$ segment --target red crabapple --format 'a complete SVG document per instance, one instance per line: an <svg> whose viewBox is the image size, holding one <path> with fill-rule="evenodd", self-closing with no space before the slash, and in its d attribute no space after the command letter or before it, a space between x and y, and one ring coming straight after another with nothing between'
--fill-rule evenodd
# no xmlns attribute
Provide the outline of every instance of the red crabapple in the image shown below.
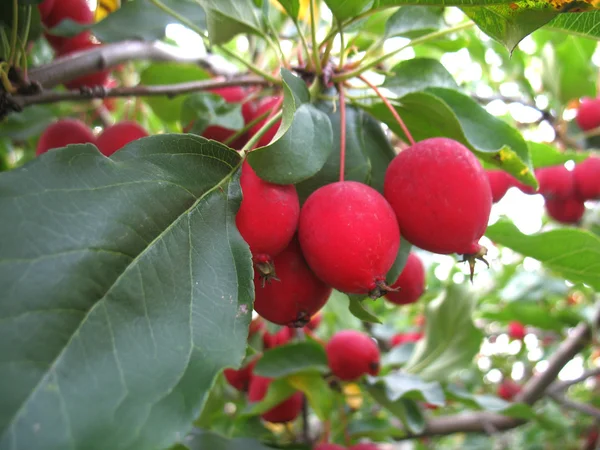
<svg viewBox="0 0 600 450"><path fill-rule="evenodd" d="M493 203L499 202L504 196L508 190L513 184L514 177L501 170L486 170L486 174L489 182L492 194L492 199Z"/></svg>
<svg viewBox="0 0 600 450"><path fill-rule="evenodd" d="M385 283L385 277L395 260L400 244L400 232L393 210L383 196L367 185L353 181L344 181L325 185L312 193L302 207L299 225L299 238L303 253L311 269L326 283L338 290L355 294L368 294L373 298L378 298L390 289Z"/></svg>
<svg viewBox="0 0 600 450"><path fill-rule="evenodd" d="M56 26L65 19L70 19L80 24L90 24L94 22L94 14L89 7L86 0L55 0L54 4L48 15L45 17L44 24L47 28L52 28ZM75 51L81 48L82 43L89 42L90 32L84 31L76 36L68 38L46 34L47 40L56 51L63 54L62 48L68 41L71 51Z"/></svg>
<svg viewBox="0 0 600 450"><path fill-rule="evenodd" d="M106 128L98 137L97 142L98 147L105 156L109 156L111 155L129 143L138 139L148 136L148 134L142 126L132 121L123 121Z"/></svg>
<svg viewBox="0 0 600 450"><path fill-rule="evenodd" d="M505 379L499 384L497 391L497 395L507 401L511 401L522 389L520 385L511 379Z"/></svg>
<svg viewBox="0 0 600 450"><path fill-rule="evenodd" d="M91 143L96 144L96 138L90 128L84 123L78 120L69 118L59 120L47 127L40 137L37 147L36 155L39 155L51 149L63 147L72 144L78 144Z"/></svg>
<svg viewBox="0 0 600 450"><path fill-rule="evenodd" d="M306 263L297 240L293 239L286 249L272 260L277 270L278 281L273 280L265 283L263 275L256 271L254 280L255 292L254 310L262 317L275 324L296 327L302 327L309 323L311 316L321 309L327 301L331 293L332 289L318 278L311 270Z"/></svg>
<svg viewBox="0 0 600 450"><path fill-rule="evenodd" d="M274 348L285 344L291 340L293 336L293 331L287 327L283 327L275 333L271 333L265 330L263 336L263 345L265 349Z"/></svg>
<svg viewBox="0 0 600 450"><path fill-rule="evenodd" d="M585 212L585 206L583 201L573 197L563 199L545 199L545 206L547 214L555 220L564 224L578 224Z"/></svg>
<svg viewBox="0 0 600 450"><path fill-rule="evenodd" d="M303 397L300 392L296 392L290 397L271 409L261 415L264 420L273 423L283 423L293 421L298 415L302 409ZM272 379L254 375L251 380L248 395L250 402L258 402L262 400L267 393L269 386L273 380Z"/></svg>
<svg viewBox="0 0 600 450"><path fill-rule="evenodd" d="M235 369L225 369L223 373L227 381L231 386L240 391L245 392L248 390L251 379L253 375L253 371L254 367L261 357L259 356L251 360L249 363L237 370Z"/></svg>
<svg viewBox="0 0 600 450"><path fill-rule="evenodd" d="M600 158L592 156L575 166L573 173L576 196L583 201L600 199Z"/></svg>
<svg viewBox="0 0 600 450"><path fill-rule="evenodd" d="M408 304L416 302L421 296L425 289L425 270L421 260L415 253L410 253L405 266L398 278L391 287L398 290L388 292L385 297L388 301L400 305Z"/></svg>
<svg viewBox="0 0 600 450"><path fill-rule="evenodd" d="M526 334L526 329L524 325L517 321L511 321L508 325L508 333L510 338L512 339L519 340L523 340Z"/></svg>
<svg viewBox="0 0 600 450"><path fill-rule="evenodd" d="M347 381L355 380L366 374L375 375L379 374L380 364L380 354L378 346L372 338L365 334L354 330L343 330L336 333L329 341L326 345L326 350L329 366L333 374L340 379Z"/></svg>
<svg viewBox="0 0 600 450"><path fill-rule="evenodd" d="M574 188L574 178L573 173L567 169L562 165L546 167L535 170L535 172L539 185L538 191L547 199L564 199L573 196Z"/></svg>
<svg viewBox="0 0 600 450"><path fill-rule="evenodd" d="M401 333L397 334L392 337L391 342L392 346L397 346L408 343L415 343L419 341L419 340L423 338L423 333L417 332L411 332L407 333Z"/></svg>
<svg viewBox="0 0 600 450"><path fill-rule="evenodd" d="M583 131L587 131L595 128L600 126L600 99L594 99L584 98L581 102L577 112L576 119L577 124Z"/></svg>
<svg viewBox="0 0 600 450"><path fill-rule="evenodd" d="M41 20L44 24L45 23L54 6L55 0L43 0L42 2L37 5L38 9L40 13Z"/></svg>

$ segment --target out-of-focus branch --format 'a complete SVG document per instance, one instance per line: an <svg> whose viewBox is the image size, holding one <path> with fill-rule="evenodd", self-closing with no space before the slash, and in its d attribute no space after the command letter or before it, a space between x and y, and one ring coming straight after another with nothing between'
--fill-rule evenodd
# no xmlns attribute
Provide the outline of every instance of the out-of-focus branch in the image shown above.
<svg viewBox="0 0 600 450"><path fill-rule="evenodd" d="M548 395L555 401L566 408L574 410L591 416L599 420L600 420L600 410L592 406L574 401L567 398L563 395L555 392L550 392Z"/></svg>
<svg viewBox="0 0 600 450"><path fill-rule="evenodd" d="M581 376L576 378L572 380L564 381L558 381L552 384L548 390L551 392L560 392L565 390L571 386L582 382L592 377L600 375L600 367L595 369L587 370Z"/></svg>

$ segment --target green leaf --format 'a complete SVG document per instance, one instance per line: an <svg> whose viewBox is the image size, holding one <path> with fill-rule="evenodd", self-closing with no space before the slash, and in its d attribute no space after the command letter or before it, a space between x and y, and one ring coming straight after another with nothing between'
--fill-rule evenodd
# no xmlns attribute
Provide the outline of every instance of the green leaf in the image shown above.
<svg viewBox="0 0 600 450"><path fill-rule="evenodd" d="M367 390L373 399L396 417L400 419L405 427L412 433L421 433L425 428L425 419L420 409L414 400L406 398L402 398L392 401L388 398L386 388L381 384L373 384L367 386Z"/></svg>
<svg viewBox="0 0 600 450"><path fill-rule="evenodd" d="M468 96L453 90L435 87L427 89L423 92L410 93L400 98L395 107L416 141L439 136L443 136L454 139L464 144L483 160L508 172L521 181L533 186L537 185L532 170L527 144L519 132L500 119L491 115L480 105ZM383 103L376 103L371 105L361 105L377 118L385 123L399 136L405 138L402 130L393 116Z"/></svg>
<svg viewBox="0 0 600 450"><path fill-rule="evenodd" d="M50 108L46 106L36 105L32 105L21 112L9 115L3 119L0 129L0 137L7 137L17 141L23 141L31 137L39 135L51 123L55 120L54 114Z"/></svg>
<svg viewBox="0 0 600 450"><path fill-rule="evenodd" d="M444 27L443 13L444 7L429 7L408 5L401 8L388 19L385 26L385 37L391 37L400 36L412 39L428 33L440 30Z"/></svg>
<svg viewBox="0 0 600 450"><path fill-rule="evenodd" d="M415 347L415 343L406 343L404 344L395 346L387 353L383 357L382 366L399 366L403 365L410 360Z"/></svg>
<svg viewBox="0 0 600 450"><path fill-rule="evenodd" d="M411 244L405 239L401 237L401 244L395 261L392 267L388 272L386 276L386 283L391 286L395 283L402 272L405 266L412 248L412 244Z"/></svg>
<svg viewBox="0 0 600 450"><path fill-rule="evenodd" d="M186 64L170 62L164 62L162 63L154 63L150 65L140 73L140 83L143 85L165 85L209 79L210 75L205 70L194 64ZM170 98L166 96L155 96L143 98L161 120L172 123L180 119L181 111L187 96L178 96Z"/></svg>
<svg viewBox="0 0 600 450"><path fill-rule="evenodd" d="M260 402L250 403L246 409L241 413L244 415L259 415L264 413L283 402L290 397L296 392L296 388L292 387L288 382L286 378L281 378L273 381L269 384L266 396Z"/></svg>
<svg viewBox="0 0 600 450"><path fill-rule="evenodd" d="M544 28L553 31L557 31L571 33L571 34L600 39L600 11L591 11L587 12L560 14L550 21Z"/></svg>
<svg viewBox="0 0 600 450"><path fill-rule="evenodd" d="M239 130L244 127L244 119L241 112L241 105L238 103L229 103L221 96L213 93L205 92L201 92L192 94L186 98L182 106L181 115L181 123L186 124L193 123L192 129L186 131L201 135L208 126L218 126L232 130Z"/></svg>
<svg viewBox="0 0 600 450"><path fill-rule="evenodd" d="M372 0L325 0L326 5L327 5L337 19L341 21L356 16L364 10L372 3Z"/></svg>
<svg viewBox="0 0 600 450"><path fill-rule="evenodd" d="M370 299L365 299L364 296L356 295L348 295L349 303L349 310L352 315L356 317L362 321L373 323L382 323L380 319L372 313L365 308L363 304L364 301L373 301Z"/></svg>
<svg viewBox="0 0 600 450"><path fill-rule="evenodd" d="M0 174L0 207L4 215L0 225L0 284L4 289L0 301L0 353L4 358L0 370L0 448L45 449L163 449L184 436L203 405L216 376L225 367L236 367L244 356L253 295L253 275L250 251L235 227L235 215L241 200L239 180L240 155L223 145L190 135L157 135L132 142L108 159L92 145L74 145L48 152L22 168Z"/></svg>
<svg viewBox="0 0 600 450"><path fill-rule="evenodd" d="M11 36L13 24L13 1L2 1L0 4L0 29L3 29L7 36ZM41 36L43 29L41 22L40 14L38 8L34 7L31 10L31 21L28 28L29 32L28 38L28 42L34 41ZM18 24L17 28L19 38L23 37L28 26L27 21L27 5L19 1L18 12ZM0 55L4 60L8 60L11 55L5 55L1 45L0 48Z"/></svg>
<svg viewBox="0 0 600 450"><path fill-rule="evenodd" d="M299 0L277 0L287 13L292 19L297 20L298 18L300 7Z"/></svg>
<svg viewBox="0 0 600 450"><path fill-rule="evenodd" d="M331 389L326 381L320 373L305 373L292 374L286 378L287 382L296 389L304 393L306 396L310 405L318 417L322 420L328 420L333 409L333 401L334 393Z"/></svg>
<svg viewBox="0 0 600 450"><path fill-rule="evenodd" d="M252 0L196 0L205 9L209 36L212 45L217 45L227 43L236 35L244 33L263 34L260 20L256 13Z"/></svg>
<svg viewBox="0 0 600 450"><path fill-rule="evenodd" d="M167 25L180 22L172 16L159 8L149 0L136 0L126 2L118 9L99 22L91 24L80 24L70 19L63 20L55 27L50 30L51 34L71 37L89 29L103 43L119 42L125 40L135 40L152 41L162 39L165 35L165 30ZM161 0L161 2L195 24L202 29L207 29L204 11L197 3L186 0Z"/></svg>
<svg viewBox="0 0 600 450"><path fill-rule="evenodd" d="M417 374L425 380L446 380L452 373L470 366L473 358L479 350L483 335L473 324L472 316L475 300L472 292L463 285L450 284L442 294L427 305L425 314L426 320L425 336L416 345L415 350L411 358L404 368L405 372Z"/></svg>
<svg viewBox="0 0 600 450"><path fill-rule="evenodd" d="M484 318L506 322L515 320L525 325L530 325L542 329L560 332L568 325L575 326L580 320L575 319L574 324L572 318L565 316L560 317L557 313L552 310L545 304L540 305L536 303L520 301L503 304L501 308L496 308L481 312L481 316ZM565 319L569 320L570 323L566 324Z"/></svg>
<svg viewBox="0 0 600 450"><path fill-rule="evenodd" d="M472 394L454 385L451 385L446 388L448 398L462 403L472 408L503 414L512 417L523 419L534 419L536 415L531 406L521 403L515 403L509 402L495 396L489 395L478 395Z"/></svg>
<svg viewBox="0 0 600 450"><path fill-rule="evenodd" d="M248 154L248 161L257 174L265 180L279 184L294 184L310 178L320 171L329 157L333 147L331 122L326 114L309 103L310 96L304 82L285 69L281 69L284 83L284 93L283 116L279 129L272 142L268 145L254 150Z"/></svg>
<svg viewBox="0 0 600 450"><path fill-rule="evenodd" d="M526 0L522 0L503 4L484 6L463 7L462 9L477 25L482 31L505 46L511 53L522 39L554 18L559 13L547 2L532 3Z"/></svg>
<svg viewBox="0 0 600 450"><path fill-rule="evenodd" d="M385 388L387 398L393 402L401 398L407 398L425 402L442 407L445 403L445 396L441 385L437 382L428 382L415 375L399 372L395 372L380 378L368 377L368 385L379 385Z"/></svg>
<svg viewBox="0 0 600 450"><path fill-rule="evenodd" d="M275 378L279 378L305 371L316 371L320 373L325 373L329 370L328 367L327 357L322 346L315 342L305 341L303 342L297 342L265 351L262 357L256 365L254 369L254 373L260 376Z"/></svg>
<svg viewBox="0 0 600 450"><path fill-rule="evenodd" d="M501 220L493 225L489 226L485 235L494 242L509 248L521 254L538 260L551 270L569 280L573 282L582 282L592 286L595 290L600 290L600 243L600 237L588 231L574 228L562 228L532 235L526 235L520 232L514 224L507 220Z"/></svg>
<svg viewBox="0 0 600 450"><path fill-rule="evenodd" d="M245 437L241 438L236 438L230 439L208 430L195 429L192 434L185 439L185 448L192 450L271 450L273 449L264 445L260 442L254 439L250 439Z"/></svg>
<svg viewBox="0 0 600 450"><path fill-rule="evenodd" d="M438 60L426 58L417 58L409 60L403 61L390 70L394 75L386 77L383 86L399 97L402 97L409 93L421 91L431 87L439 87L453 89L458 89L458 86L452 76Z"/></svg>
<svg viewBox="0 0 600 450"><path fill-rule="evenodd" d="M348 425L347 430L350 436L354 438L367 437L374 440L385 441L392 437L401 437L405 435L405 431L395 425L388 420L380 417L368 416L370 417L354 418Z"/></svg>
<svg viewBox="0 0 600 450"><path fill-rule="evenodd" d="M581 162L591 155L592 153L573 150L566 150L562 151L554 146L545 143L527 142L531 157L533 167L537 168L541 167L561 165L571 160L577 162Z"/></svg>

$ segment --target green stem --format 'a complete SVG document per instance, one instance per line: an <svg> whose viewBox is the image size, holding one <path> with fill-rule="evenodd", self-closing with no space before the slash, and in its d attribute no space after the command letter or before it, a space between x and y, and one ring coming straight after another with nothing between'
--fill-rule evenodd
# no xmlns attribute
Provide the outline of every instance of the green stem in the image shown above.
<svg viewBox="0 0 600 450"><path fill-rule="evenodd" d="M15 59L17 59L17 48L18 24L18 0L13 0L13 10L12 25L11 36L10 51L9 66L13 66Z"/></svg>
<svg viewBox="0 0 600 450"><path fill-rule="evenodd" d="M230 50L222 46L217 46L221 51L231 58L236 60L245 66L252 72L260 76L274 84L280 85L281 81L256 66ZM205 42L209 42L209 39L205 32L192 22L164 4L159 0L150 0L152 3L166 13L170 15L195 32L202 37Z"/></svg>
<svg viewBox="0 0 600 450"><path fill-rule="evenodd" d="M280 44L276 31L273 26L269 19L268 27L273 37L266 37L269 43L278 57L280 61L281 65L287 68L289 65L287 61L286 56Z"/></svg>
<svg viewBox="0 0 600 450"><path fill-rule="evenodd" d="M277 121L281 119L283 111L279 111L268 120L255 135L250 138L250 139L244 146L240 152L243 157L253 148L260 139Z"/></svg>
<svg viewBox="0 0 600 450"><path fill-rule="evenodd" d="M309 0L310 10L311 27L312 49L312 53L315 70L316 74L320 76L322 73L322 69L320 60L319 55L319 46L317 40L316 33L315 10L315 0Z"/></svg>
<svg viewBox="0 0 600 450"><path fill-rule="evenodd" d="M234 134L225 140L224 139L223 144L228 145L240 137L247 132L254 126L262 120L266 118L271 113L270 109L246 124L243 128L239 130Z"/></svg>
<svg viewBox="0 0 600 450"><path fill-rule="evenodd" d="M344 23L343 26L348 26L382 10L399 6L391 4L393 5L388 5L378 8L374 8L366 11L348 20L348 22ZM322 45L333 37L338 31L334 27L322 41L320 45Z"/></svg>
<svg viewBox="0 0 600 450"><path fill-rule="evenodd" d="M300 37L301 42L305 53L306 53L307 62L311 61L310 60L310 51L308 45L308 43L304 34L297 19L293 19L293 21Z"/></svg>
<svg viewBox="0 0 600 450"><path fill-rule="evenodd" d="M341 49L339 63L339 68L341 71L344 64L345 48L343 26L341 22L342 21L338 21L338 26L340 38L340 47Z"/></svg>
<svg viewBox="0 0 600 450"><path fill-rule="evenodd" d="M466 22L461 24L428 34L418 38L411 40L408 44L367 63L352 71L341 74L333 77L333 81L336 82L344 81L359 76L364 72L378 65L391 57L408 48L431 41L449 34L474 26L474 22Z"/></svg>

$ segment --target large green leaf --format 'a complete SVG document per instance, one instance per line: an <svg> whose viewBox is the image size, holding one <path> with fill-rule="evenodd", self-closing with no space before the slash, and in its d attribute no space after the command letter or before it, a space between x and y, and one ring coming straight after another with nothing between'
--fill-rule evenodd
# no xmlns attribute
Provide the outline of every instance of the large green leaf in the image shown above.
<svg viewBox="0 0 600 450"><path fill-rule="evenodd" d="M251 253L235 227L235 214L241 200L239 180L240 155L224 146L192 135L160 135L135 141L107 159L92 145L76 145L50 151L20 169L0 174L0 208L4 214L0 226L0 284L2 291L0 298L0 398L0 449L34 450L163 449L176 441L188 431L218 373L225 367L238 365L244 356L253 295Z"/></svg>
<svg viewBox="0 0 600 450"><path fill-rule="evenodd" d="M322 346L315 342L305 341L278 347L264 352L263 356L256 365L254 369L254 373L261 376L273 378L278 378L307 371L316 371L322 373L328 372L327 356Z"/></svg>
<svg viewBox="0 0 600 450"><path fill-rule="evenodd" d="M384 385L380 384L372 384L367 387L368 392L374 400L386 409L396 417L400 419L407 430L413 433L421 433L425 428L425 419L421 410L414 400L402 397L395 400L391 400Z"/></svg>
<svg viewBox="0 0 600 450"><path fill-rule="evenodd" d="M244 120L239 103L228 103L222 96L208 92L201 92L192 94L186 98L182 106L181 115L181 124L193 124L190 130L186 129L186 131L201 135L208 126L217 126L232 130L239 130L244 127Z"/></svg>
<svg viewBox="0 0 600 450"><path fill-rule="evenodd" d="M52 34L64 36L74 36L89 28L97 38L105 43L117 42L129 39L152 41L162 39L165 35L166 26L173 23L180 23L177 19L159 8L149 0L136 0L123 3L123 6L99 22L91 24L80 24L69 19L64 20L51 30ZM187 0L161 0L161 2L202 29L206 29L204 10L195 2Z"/></svg>
<svg viewBox="0 0 600 450"><path fill-rule="evenodd" d="M409 373L414 373L426 380L446 380L454 372L468 367L479 350L483 334L473 325L472 314L475 301L472 292L463 285L451 284L440 296L427 305L425 314L426 318L426 325L425 336L416 344L414 353L403 370Z"/></svg>
<svg viewBox="0 0 600 450"><path fill-rule="evenodd" d="M562 151L554 146L545 143L527 142L531 156L532 164L535 168L541 167L561 165L571 160L578 162L585 160L591 153L573 150L566 150Z"/></svg>
<svg viewBox="0 0 600 450"><path fill-rule="evenodd" d="M441 385L437 382L428 382L415 375L399 372L394 372L381 378L369 377L368 382L369 385L380 385L384 387L388 399L393 402L401 398L409 398L415 400L423 401L434 405L441 406L445 404L445 396Z"/></svg>
<svg viewBox="0 0 600 450"><path fill-rule="evenodd" d="M260 177L273 183L282 184L294 184L310 178L320 171L329 157L333 147L333 142L331 122L326 114L309 103L310 96L304 81L282 68L284 87L283 117L279 129L272 142L268 145L254 150L248 154L248 162Z"/></svg>
<svg viewBox="0 0 600 450"><path fill-rule="evenodd" d="M535 186L536 181L533 175L527 144L519 132L500 119L491 115L470 97L451 89L433 87L421 92L410 93L394 101L396 110L406 124L414 139L418 141L432 137L443 136L457 140L471 149L481 159L510 173L523 182ZM382 102L362 106L379 119L388 125L397 135L404 137L404 133L392 114Z"/></svg>
<svg viewBox="0 0 600 450"><path fill-rule="evenodd" d="M310 405L320 419L324 421L329 419L333 406L333 399L334 393L325 379L322 374L311 372L305 372L288 376L286 379L291 386L304 393Z"/></svg>
<svg viewBox="0 0 600 450"><path fill-rule="evenodd" d="M235 438L231 439L207 430L201 430L195 429L185 440L185 448L192 450L272 450L272 448L264 445L260 442L254 439L246 438Z"/></svg>
<svg viewBox="0 0 600 450"><path fill-rule="evenodd" d="M237 35L243 33L247 33L262 34L261 22L254 7L252 0L196 0L204 9L206 13L206 20L208 27L209 36L212 44L222 44L227 42Z"/></svg>
<svg viewBox="0 0 600 450"><path fill-rule="evenodd" d="M419 36L439 30L444 26L443 13L445 8L441 7L425 7L424 6L404 6L394 13L387 21L385 25L385 36L388 37L400 36L412 39Z"/></svg>
<svg viewBox="0 0 600 450"><path fill-rule="evenodd" d="M402 97L412 92L422 91L431 87L443 87L457 90L458 86L452 76L438 60L427 58L415 58L410 60L403 61L390 70L393 75L387 76L383 86L392 92L398 97Z"/></svg>
<svg viewBox="0 0 600 450"><path fill-rule="evenodd" d="M494 242L507 247L521 254L541 261L544 265L558 274L573 282L585 282L597 290L600 290L600 238L591 232L574 228L562 228L532 235L526 235L520 232L514 224L507 220L502 220L489 227L486 232L486 236Z"/></svg>
<svg viewBox="0 0 600 450"><path fill-rule="evenodd" d="M554 31L568 32L572 34L600 39L600 11L590 11L588 12L559 14L543 28Z"/></svg>
<svg viewBox="0 0 600 450"><path fill-rule="evenodd" d="M326 5L327 5L337 19L341 21L355 16L362 12L365 8L371 4L372 0L325 0Z"/></svg>

